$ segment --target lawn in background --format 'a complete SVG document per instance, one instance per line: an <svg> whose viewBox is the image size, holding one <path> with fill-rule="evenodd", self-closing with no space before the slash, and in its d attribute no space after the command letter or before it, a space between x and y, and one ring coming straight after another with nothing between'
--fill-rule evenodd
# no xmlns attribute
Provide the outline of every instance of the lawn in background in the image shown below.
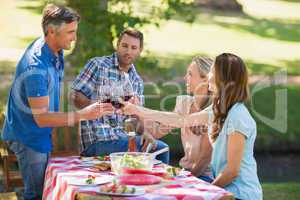
<svg viewBox="0 0 300 200"><path fill-rule="evenodd" d="M271 183L264 183L263 185L262 183L263 190L264 200L299 200L300 198L300 183L279 183L275 184Z"/></svg>

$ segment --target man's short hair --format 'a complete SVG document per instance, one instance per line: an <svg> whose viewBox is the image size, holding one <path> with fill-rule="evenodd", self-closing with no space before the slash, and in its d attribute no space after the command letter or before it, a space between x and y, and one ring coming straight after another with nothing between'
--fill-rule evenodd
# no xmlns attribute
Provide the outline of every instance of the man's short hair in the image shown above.
<svg viewBox="0 0 300 200"><path fill-rule="evenodd" d="M118 38L117 44L119 44L125 34L138 39L140 40L140 47L142 50L143 46L144 38L143 33L138 30L130 28L126 28L128 29L123 30L120 34Z"/></svg>
<svg viewBox="0 0 300 200"><path fill-rule="evenodd" d="M79 22L80 18L80 15L76 12L71 9L64 6L57 5L53 4L47 4L44 9L43 11L42 26L45 37L48 33L48 29L47 29L49 25L55 26L56 27L60 27L63 23L67 24L71 23L75 21Z"/></svg>

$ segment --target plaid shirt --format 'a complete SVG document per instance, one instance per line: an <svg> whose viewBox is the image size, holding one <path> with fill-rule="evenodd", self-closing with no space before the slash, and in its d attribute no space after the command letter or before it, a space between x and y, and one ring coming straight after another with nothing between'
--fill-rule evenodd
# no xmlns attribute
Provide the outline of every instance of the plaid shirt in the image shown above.
<svg viewBox="0 0 300 200"><path fill-rule="evenodd" d="M73 89L82 93L88 98L95 101L98 97L97 91L97 87L101 87L108 81L117 82L125 79L125 73L119 70L119 66L116 52L111 55L112 56L97 57L90 59L83 69L73 82L72 89ZM95 120L83 121L81 123L81 135L80 133L81 141L81 151L85 150L89 146L99 141L106 141L117 140L121 137L127 137L127 135L120 126L112 127L109 122L113 119L117 125L121 124L125 118L125 116L113 114L114 115L106 115L101 118ZM133 89L138 96L142 106L144 103L144 99L143 92L144 88L143 81L137 73L135 68L133 64L132 64L128 72L128 78L132 85Z"/></svg>

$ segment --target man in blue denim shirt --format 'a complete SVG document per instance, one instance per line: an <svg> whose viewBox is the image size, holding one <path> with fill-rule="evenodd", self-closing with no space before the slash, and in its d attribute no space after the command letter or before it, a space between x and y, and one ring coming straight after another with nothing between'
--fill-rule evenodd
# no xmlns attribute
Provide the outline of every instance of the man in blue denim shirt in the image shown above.
<svg viewBox="0 0 300 200"><path fill-rule="evenodd" d="M50 152L52 148L51 135L52 127L67 126L73 125L81 120L91 119L95 119L107 113L109 114L113 112L113 108L111 104L102 104L96 103L76 112L63 113L59 112L61 83L64 75L64 66L63 49L70 49L71 44L76 38L77 26L80 18L78 14L66 7L49 4L44 8L42 24L44 33L44 37L39 38L29 45L18 64L16 70L15 78L12 85L9 95L6 118L4 123L2 139L8 143L9 147L16 155L23 179L24 183L24 200L42 198L44 176Z"/></svg>
<svg viewBox="0 0 300 200"><path fill-rule="evenodd" d="M120 86L129 83L134 91L134 95L129 101L136 104L143 105L144 103L144 97L143 93L144 89L143 81L137 72L133 63L139 56L143 48L143 35L140 31L128 28L121 33L118 39L116 52L109 56L97 57L90 59L81 72L76 78L73 83L72 89L74 90L72 97L75 105L79 108L86 106L97 100L100 96L106 95L104 91L97 92L100 88L104 88L111 85L108 83L116 84ZM84 121L81 122L81 143L82 155L87 156L105 155L115 152L127 151L128 147L128 134L122 129L122 124L126 116L122 115L115 114L104 116L96 120ZM158 150L169 146L163 142L158 140L156 142L149 133L146 141L142 144L140 135L136 137L136 142L137 150L144 150L150 140L154 145L154 149ZM169 152L167 152L158 156L158 159L165 163L169 163ZM108 90L116 90L110 87ZM141 128L138 132L144 132ZM142 138L145 138L145 132Z"/></svg>

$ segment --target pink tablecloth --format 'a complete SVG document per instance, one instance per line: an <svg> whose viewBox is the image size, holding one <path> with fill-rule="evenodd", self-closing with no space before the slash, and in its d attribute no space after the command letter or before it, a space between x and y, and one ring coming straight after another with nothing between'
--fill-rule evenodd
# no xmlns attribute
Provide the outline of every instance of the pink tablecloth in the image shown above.
<svg viewBox="0 0 300 200"><path fill-rule="evenodd" d="M87 175L93 175L97 177L110 176L114 176L109 172L99 172L87 167L80 166L82 162L77 156L70 157L52 158L49 162L46 172L44 185L43 200L74 200L77 192L94 195L98 195L99 186L76 186L68 183L70 179L86 179ZM217 187L191 176L183 176L177 177L169 183L163 185L149 186L145 187L146 192L144 195L133 197L127 197L123 199L148 200L152 199L167 200L175 200L179 199L190 200L194 199L201 200L217 200L227 196L231 196L231 194L221 188Z"/></svg>

